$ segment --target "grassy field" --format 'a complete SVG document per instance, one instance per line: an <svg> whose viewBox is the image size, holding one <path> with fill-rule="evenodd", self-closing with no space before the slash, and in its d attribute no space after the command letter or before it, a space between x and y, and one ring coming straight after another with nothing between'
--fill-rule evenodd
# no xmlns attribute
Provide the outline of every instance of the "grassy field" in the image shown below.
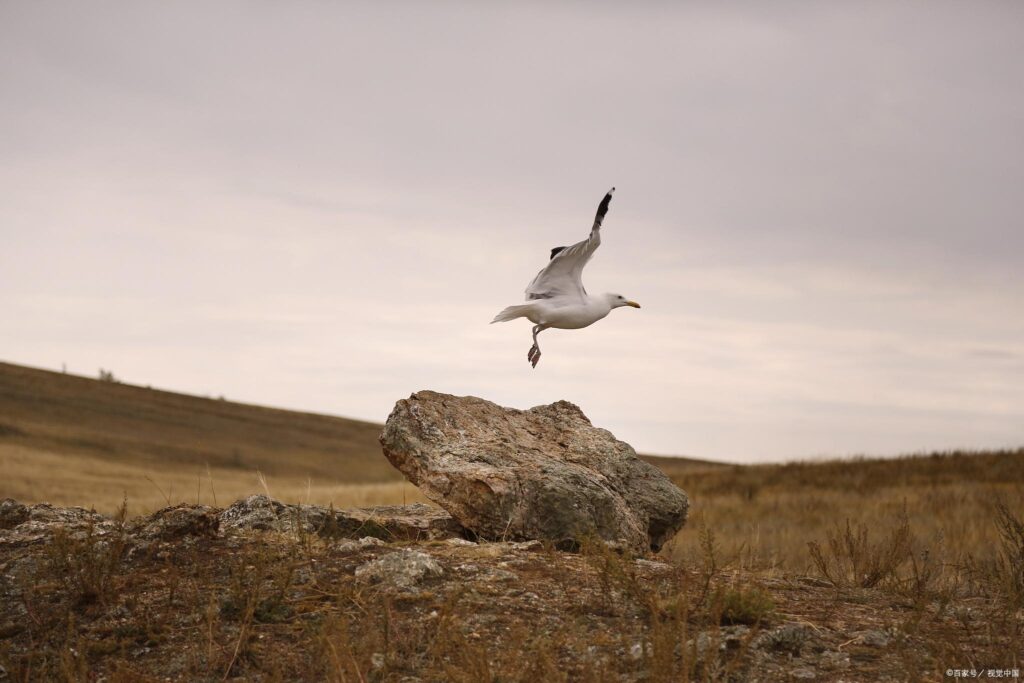
<svg viewBox="0 0 1024 683"><path fill-rule="evenodd" d="M424 500L382 456L377 439L382 425L349 419L268 408L175 393L0 363L0 489L0 496L25 501L92 507L107 514L116 511L127 497L130 515L148 513L172 503L185 502L223 505L247 494L269 491L274 497L291 502L333 503L336 508Z"/></svg>
<svg viewBox="0 0 1024 683"><path fill-rule="evenodd" d="M956 452L885 459L860 459L706 468L664 466L676 483L690 494L692 505L688 527L691 531L704 527L714 532L725 559L739 566L805 573L814 566L807 547L809 542L823 542L849 521L853 528L865 527L871 540L882 538L905 523L913 535L915 552L926 552L954 568L970 561L990 561L997 556L1000 546L994 503L1002 501L1018 516L1024 515L1024 449L995 452ZM683 533L664 551L678 558L693 557L701 553L698 533Z"/></svg>

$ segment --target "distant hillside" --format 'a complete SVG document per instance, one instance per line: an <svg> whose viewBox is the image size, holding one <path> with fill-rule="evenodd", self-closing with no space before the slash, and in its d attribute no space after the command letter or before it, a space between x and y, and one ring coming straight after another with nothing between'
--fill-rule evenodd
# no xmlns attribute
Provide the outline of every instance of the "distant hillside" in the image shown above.
<svg viewBox="0 0 1024 683"><path fill-rule="evenodd" d="M641 454L641 458L658 467L670 475L707 470L714 470L730 466L731 463L720 462L695 458L679 456L658 456Z"/></svg>
<svg viewBox="0 0 1024 683"><path fill-rule="evenodd" d="M177 393L0 363L0 438L5 442L72 455L97 457L111 462L196 465L226 468L258 469L268 475L288 476L339 477L355 482L378 482L401 478L383 458L377 441L382 425L337 417L275 409Z"/></svg>
<svg viewBox="0 0 1024 683"><path fill-rule="evenodd" d="M127 493L130 502L149 510L169 500L204 500L219 490L222 498L261 490L255 472L262 472L275 495L333 502L340 486L375 484L395 487L403 478L384 458L377 441L382 425L337 417L261 407L0 363L0 471L0 497L9 496L22 500L84 505L109 510ZM411 485L383 494L386 500L417 494ZM336 502L358 504L363 498L344 492ZM380 496L371 495L367 502L380 502Z"/></svg>

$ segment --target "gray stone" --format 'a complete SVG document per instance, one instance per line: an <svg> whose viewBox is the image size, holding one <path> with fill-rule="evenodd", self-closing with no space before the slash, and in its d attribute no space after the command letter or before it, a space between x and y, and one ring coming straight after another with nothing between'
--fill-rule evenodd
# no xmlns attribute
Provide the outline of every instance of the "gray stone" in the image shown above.
<svg viewBox="0 0 1024 683"><path fill-rule="evenodd" d="M519 575L514 572L501 568L491 568L486 573L486 580L494 582L514 582L519 580Z"/></svg>
<svg viewBox="0 0 1024 683"><path fill-rule="evenodd" d="M636 566L640 569L648 570L654 573L666 573L672 571L672 566L663 562L648 560L644 558L637 558L635 561Z"/></svg>
<svg viewBox="0 0 1024 683"><path fill-rule="evenodd" d="M239 529L272 530L282 531L292 529L292 523L298 518L289 507L262 494L256 494L237 501L221 512L219 518L221 529Z"/></svg>
<svg viewBox="0 0 1024 683"><path fill-rule="evenodd" d="M791 623L782 625L759 635L754 641L753 646L757 649L778 652L784 652L798 657L804 647L812 637L811 629L801 624Z"/></svg>
<svg viewBox="0 0 1024 683"><path fill-rule="evenodd" d="M336 511L334 523L336 532L346 536L372 535L390 541L436 540L461 537L465 532L462 526L444 509L422 503L415 503L406 505L388 505L369 508L355 508Z"/></svg>
<svg viewBox="0 0 1024 683"><path fill-rule="evenodd" d="M891 641L891 637L884 630L869 630L859 634L860 641L864 646L882 648L888 646Z"/></svg>
<svg viewBox="0 0 1024 683"><path fill-rule="evenodd" d="M5 498L0 503L0 529L9 529L15 527L28 520L30 515L28 507L10 498Z"/></svg>
<svg viewBox="0 0 1024 683"><path fill-rule="evenodd" d="M427 578L443 576L443 570L440 564L428 554L422 552L410 550L402 550L381 557L358 567L355 571L356 578L373 583L387 583L402 589L409 589Z"/></svg>
<svg viewBox="0 0 1024 683"><path fill-rule="evenodd" d="M130 525L131 532L143 540L169 540L188 536L211 537L217 534L220 521L216 510L207 506L193 505L179 505L164 508L145 518L141 518Z"/></svg>
<svg viewBox="0 0 1024 683"><path fill-rule="evenodd" d="M645 654L645 650L650 648L645 648L642 642L635 643L629 648L628 655L631 660L638 661L644 658Z"/></svg>
<svg viewBox="0 0 1024 683"><path fill-rule="evenodd" d="M839 651L827 651L822 653L820 660L821 667L828 670L845 670L849 668L851 664L849 654Z"/></svg>
<svg viewBox="0 0 1024 683"><path fill-rule="evenodd" d="M288 531L301 531L331 537L358 538L373 536L388 541L434 540L461 536L465 531L447 512L439 508L420 503L337 510L316 505L287 505L258 493L236 502L220 513L220 524L223 529L246 529Z"/></svg>
<svg viewBox="0 0 1024 683"><path fill-rule="evenodd" d="M543 544L538 540L529 540L531 541L514 542L509 544L509 546L512 550L525 551L538 551L543 549Z"/></svg>
<svg viewBox="0 0 1024 683"><path fill-rule="evenodd" d="M4 499L0 505L0 547L16 547L45 542L57 532L65 534L72 538L79 539L89 536L100 538L122 528L117 522L94 511L78 507L58 508L48 503L42 503L26 506L11 499Z"/></svg>
<svg viewBox="0 0 1024 683"><path fill-rule="evenodd" d="M348 553L356 552L373 547L382 547L387 544L379 538L370 536L355 540L343 541L335 547L339 552Z"/></svg>
<svg viewBox="0 0 1024 683"><path fill-rule="evenodd" d="M634 450L605 430L594 427L576 405L562 401L524 411L506 408L481 399L421 391L397 403L380 438L386 458L429 498L447 510L463 526L485 540L547 540L570 549L591 538L622 544L634 551L658 550L686 521L688 498L660 470L638 458Z"/></svg>
<svg viewBox="0 0 1024 683"><path fill-rule="evenodd" d="M450 538L445 540L445 544L454 547L459 547L474 546L478 544L463 538Z"/></svg>
<svg viewBox="0 0 1024 683"><path fill-rule="evenodd" d="M699 660L706 660L709 655L713 655L716 648L719 653L734 650L738 650L743 647L749 637L750 629L746 626L740 625L724 626L713 634L705 631L698 632L696 639L687 640L686 647L689 651L694 652Z"/></svg>

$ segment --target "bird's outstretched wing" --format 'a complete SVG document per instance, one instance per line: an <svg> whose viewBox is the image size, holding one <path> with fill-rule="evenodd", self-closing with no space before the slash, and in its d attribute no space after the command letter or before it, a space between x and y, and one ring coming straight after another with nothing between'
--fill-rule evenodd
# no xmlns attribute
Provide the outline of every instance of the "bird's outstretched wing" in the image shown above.
<svg viewBox="0 0 1024 683"><path fill-rule="evenodd" d="M588 238L569 247L559 247L552 249L550 261L535 277L526 289L526 300L553 298L568 295L583 299L587 295L582 283L582 270L600 244L600 229L615 189L614 186L604 197L599 205L592 229Z"/></svg>

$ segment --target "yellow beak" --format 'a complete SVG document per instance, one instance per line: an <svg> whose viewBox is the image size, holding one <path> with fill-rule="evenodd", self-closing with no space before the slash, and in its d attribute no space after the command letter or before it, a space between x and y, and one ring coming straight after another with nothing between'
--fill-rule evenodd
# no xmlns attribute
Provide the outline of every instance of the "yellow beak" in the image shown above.
<svg viewBox="0 0 1024 683"><path fill-rule="evenodd" d="M626 304L627 305L638 309L641 308L640 304L634 301L627 301Z"/></svg>

